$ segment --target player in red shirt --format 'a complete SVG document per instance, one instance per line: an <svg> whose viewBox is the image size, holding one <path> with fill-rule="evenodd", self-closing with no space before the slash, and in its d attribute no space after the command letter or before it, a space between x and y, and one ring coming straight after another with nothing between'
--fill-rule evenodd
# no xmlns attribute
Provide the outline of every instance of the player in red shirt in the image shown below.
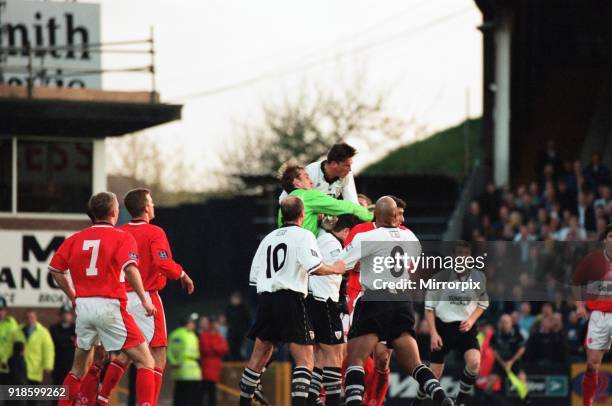
<svg viewBox="0 0 612 406"><path fill-rule="evenodd" d="M382 406L389 387L389 378L390 370L389 366L391 351L383 342L377 344L373 357L368 358L364 366L365 378L365 391L363 400L363 404L367 406ZM348 306L350 315L348 320L352 319L352 315L356 299L362 291L361 285L359 281L359 274L358 269L348 271L347 294L349 301ZM374 230L376 227L375 222L367 222L359 224L352 228L344 243L344 247L351 243L356 234ZM404 225L404 212L407 204L401 199L394 196L390 196L395 202L397 206L396 217L396 222L400 228L407 229Z"/></svg>
<svg viewBox="0 0 612 406"><path fill-rule="evenodd" d="M172 253L165 233L163 229L149 222L155 218L154 204L149 189L140 188L129 191L124 198L124 205L132 217L130 222L118 228L132 235L138 244L139 256L139 268L146 293L157 310L154 318L147 317L131 285L126 285L128 300L127 310L131 313L149 345L155 362L155 396L156 402L161 388L163 372L166 362L167 335L164 310L158 291L165 287L167 279L175 280L180 279L182 285L190 295L193 291L195 285L179 264L172 259ZM112 361L105 375L98 399L101 404L107 403L112 392L120 380L129 363L129 359L122 353Z"/></svg>
<svg viewBox="0 0 612 406"><path fill-rule="evenodd" d="M155 393L154 361L142 335L132 317L127 310L127 298L122 282L126 279L134 289L147 315L152 317L157 311L145 294L138 267L138 254L136 242L131 235L115 228L119 213L119 207L115 194L108 192L102 192L91 197L88 204L88 210L95 221L93 225L73 235L64 241L52 258L49 267L55 281L75 306L76 318L76 347L72 369L63 382L69 389L69 399L60 401L59 406L70 405L76 398L95 343L100 340L106 351L123 351L137 366L136 388L138 404L144 406L153 405ZM69 270L74 290L70 284L67 275Z"/></svg>
<svg viewBox="0 0 612 406"><path fill-rule="evenodd" d="M612 222L607 227L601 238L603 242L604 248L590 253L579 263L573 278L574 292L576 296L577 315L589 320L586 341L587 366L582 385L584 406L592 406L598 383L598 375L603 356L609 351L612 339ZM586 307L585 302L582 298L586 298Z"/></svg>

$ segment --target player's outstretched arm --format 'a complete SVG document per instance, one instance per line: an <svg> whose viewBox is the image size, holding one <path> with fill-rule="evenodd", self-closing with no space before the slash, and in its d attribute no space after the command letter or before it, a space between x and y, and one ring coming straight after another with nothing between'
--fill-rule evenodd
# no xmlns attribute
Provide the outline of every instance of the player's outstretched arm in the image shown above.
<svg viewBox="0 0 612 406"><path fill-rule="evenodd" d="M52 277L60 288L66 295L73 304L75 300L75 295L76 295L74 290L71 286L65 274L66 273L62 273L52 270L51 271Z"/></svg>
<svg viewBox="0 0 612 406"><path fill-rule="evenodd" d="M193 293L194 289L194 284L191 278L183 271L182 276L181 274L180 281L181 285L186 291L190 296Z"/></svg>
<svg viewBox="0 0 612 406"><path fill-rule="evenodd" d="M345 200L339 200L329 196L318 190L308 190L304 195L305 201L305 205L311 208L314 212L319 214L334 215L350 214L354 215L363 221L369 221L373 220L373 213L358 204Z"/></svg>
<svg viewBox="0 0 612 406"><path fill-rule="evenodd" d="M155 238L151 241L151 254L155 267L165 276L169 279L174 280L179 279L182 287L186 290L188 294L192 294L194 290L194 284L192 280L183 269L181 265L174 261L167 237L163 229L158 228L155 234Z"/></svg>
<svg viewBox="0 0 612 406"><path fill-rule="evenodd" d="M578 285L574 285L572 288L573 296L575 300L576 306L576 313L578 317L585 319L589 319L589 313L586 307L584 300L583 290L583 286Z"/></svg>
<svg viewBox="0 0 612 406"><path fill-rule="evenodd" d="M128 282L132 287L138 296L148 316L153 316L156 312L156 308L152 304L150 300L146 297L140 273L137 267L133 264L129 264L124 270L125 276Z"/></svg>
<svg viewBox="0 0 612 406"><path fill-rule="evenodd" d="M435 321L435 310L426 307L425 312L425 317L430 327L430 346L431 350L440 350L443 345L443 341L437 331Z"/></svg>
<svg viewBox="0 0 612 406"><path fill-rule="evenodd" d="M322 263L320 267L313 271L311 274L318 275L325 275L344 274L346 270L345 263L341 260L337 260L331 265L326 265Z"/></svg>
<svg viewBox="0 0 612 406"><path fill-rule="evenodd" d="M593 267L591 260L592 256L588 255L580 261L575 272L572 277L572 293L577 307L576 312L579 318L589 319L589 314L585 304L585 286L588 281L587 277L590 273L590 271Z"/></svg>
<svg viewBox="0 0 612 406"><path fill-rule="evenodd" d="M169 279L176 280L183 277L185 274L181 265L174 261L171 249L165 233L162 228L157 228L154 234L154 238L151 242L150 248L151 252L151 257L156 268Z"/></svg>
<svg viewBox="0 0 612 406"><path fill-rule="evenodd" d="M466 332L470 330L476 322L482 315L484 313L485 309L481 307L477 307L469 317L465 320L461 321L459 328L460 332Z"/></svg>

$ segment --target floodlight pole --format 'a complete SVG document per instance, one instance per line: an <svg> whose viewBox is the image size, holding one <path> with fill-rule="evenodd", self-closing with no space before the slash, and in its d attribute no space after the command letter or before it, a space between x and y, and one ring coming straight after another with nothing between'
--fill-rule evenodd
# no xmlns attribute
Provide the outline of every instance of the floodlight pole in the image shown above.
<svg viewBox="0 0 612 406"><path fill-rule="evenodd" d="M464 172L464 177L468 176L470 169L470 130L469 126L470 114L470 90L468 86L465 91L465 105L466 117L464 123Z"/></svg>
<svg viewBox="0 0 612 406"><path fill-rule="evenodd" d="M6 7L6 0L0 0L0 49L3 45L3 29L2 20L3 12L5 11ZM4 75L3 64L7 61L7 57L3 51L0 51L0 84L4 83Z"/></svg>
<svg viewBox="0 0 612 406"><path fill-rule="evenodd" d="M150 40L149 38L150 46L150 62L151 84L151 94L150 99L151 103L156 103L156 80L155 57L155 47L154 28L152 25L150 28Z"/></svg>

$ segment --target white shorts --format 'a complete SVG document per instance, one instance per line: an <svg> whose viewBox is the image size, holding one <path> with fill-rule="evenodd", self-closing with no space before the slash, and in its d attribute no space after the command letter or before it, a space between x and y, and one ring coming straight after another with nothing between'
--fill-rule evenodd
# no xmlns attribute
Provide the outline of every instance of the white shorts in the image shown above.
<svg viewBox="0 0 612 406"><path fill-rule="evenodd" d="M612 313L598 311L594 311L590 314L586 339L586 348L593 350L608 350L611 348L612 336Z"/></svg>
<svg viewBox="0 0 612 406"><path fill-rule="evenodd" d="M76 325L77 347L84 350L88 350L100 340L105 351L118 351L133 347L145 341L143 337L131 315L127 311L125 302L115 298L86 297L76 299Z"/></svg>
<svg viewBox="0 0 612 406"><path fill-rule="evenodd" d="M147 316L144 308L135 291L127 292L128 300L127 307L128 311L133 317L138 327L144 336L148 344L152 347L167 347L167 336L164 309L160 298L158 292L154 291L149 291L145 292L157 310L156 316Z"/></svg>

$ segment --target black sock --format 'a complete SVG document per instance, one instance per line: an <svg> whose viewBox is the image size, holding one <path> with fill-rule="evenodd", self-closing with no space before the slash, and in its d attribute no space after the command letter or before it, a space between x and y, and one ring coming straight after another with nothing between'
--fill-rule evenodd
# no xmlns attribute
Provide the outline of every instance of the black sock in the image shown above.
<svg viewBox="0 0 612 406"><path fill-rule="evenodd" d="M423 388L425 393L434 400L437 404L441 404L443 400L447 397L438 380L433 373L430 368L423 364L419 364L412 372L412 376L419 384Z"/></svg>
<svg viewBox="0 0 612 406"><path fill-rule="evenodd" d="M322 384L323 380L323 369L315 367L313 370L312 377L310 384L308 396L308 404L313 405L318 403L320 397Z"/></svg>
<svg viewBox="0 0 612 406"><path fill-rule="evenodd" d="M473 387L477 377L477 374L469 370L466 365L463 371L460 381L459 393L457 398L457 402L464 401L468 397Z"/></svg>
<svg viewBox="0 0 612 406"><path fill-rule="evenodd" d="M419 400L423 400L427 399L427 397L426 393L425 393L423 388L422 388L420 384L417 390L417 394L416 398Z"/></svg>
<svg viewBox="0 0 612 406"><path fill-rule="evenodd" d="M325 367L323 370L323 385L325 388L325 406L339 406L341 398L342 390L342 379L341 368L337 367Z"/></svg>
<svg viewBox="0 0 612 406"><path fill-rule="evenodd" d="M425 393L423 388L422 388L420 384L417 389L417 392L416 397L413 401L411 405L414 406L421 406L426 399L427 399L427 395Z"/></svg>
<svg viewBox="0 0 612 406"><path fill-rule="evenodd" d="M312 372L308 368L301 366L296 366L293 371L292 378L292 391L291 395L292 399L292 406L306 406L308 399L308 393L312 376Z"/></svg>
<svg viewBox="0 0 612 406"><path fill-rule="evenodd" d="M345 406L361 406L363 401L364 387L364 376L365 376L363 367L357 366L351 366L346 369L345 378Z"/></svg>
<svg viewBox="0 0 612 406"><path fill-rule="evenodd" d="M241 380L239 385L240 389L240 399L239 406L250 406L255 391L259 382L261 374L246 367L243 372Z"/></svg>

